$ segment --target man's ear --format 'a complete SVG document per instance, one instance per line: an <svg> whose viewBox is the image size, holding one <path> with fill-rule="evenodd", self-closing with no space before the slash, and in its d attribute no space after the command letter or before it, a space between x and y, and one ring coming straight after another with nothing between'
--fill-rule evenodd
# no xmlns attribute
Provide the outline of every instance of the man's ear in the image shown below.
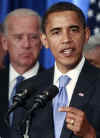
<svg viewBox="0 0 100 138"><path fill-rule="evenodd" d="M6 36L2 35L1 42L2 40L2 46L5 51L7 51L8 50L7 41L7 40Z"/></svg>
<svg viewBox="0 0 100 138"><path fill-rule="evenodd" d="M42 33L41 32L41 37L40 35L41 41L42 43L45 48L49 48L48 43L47 37L46 34Z"/></svg>
<svg viewBox="0 0 100 138"><path fill-rule="evenodd" d="M87 43L90 37L91 32L90 31L89 27L86 27L85 31L86 33L86 39L85 37L86 43Z"/></svg>

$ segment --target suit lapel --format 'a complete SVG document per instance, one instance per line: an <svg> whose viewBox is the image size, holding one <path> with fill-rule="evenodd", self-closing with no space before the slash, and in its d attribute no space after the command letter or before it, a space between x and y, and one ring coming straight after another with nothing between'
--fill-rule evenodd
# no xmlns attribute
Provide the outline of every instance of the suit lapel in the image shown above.
<svg viewBox="0 0 100 138"><path fill-rule="evenodd" d="M76 86L74 90L70 104L70 106L71 106L75 107L84 111L85 109L86 111L86 106L93 93L93 89L91 92L92 87L94 87L94 85L92 84L94 84L97 77L95 73L94 75L94 70L96 71L94 67L87 63L89 62L86 61L84 66L79 76L79 78L77 82ZM62 133L61 138L63 138L67 137L68 138L72 136L70 135L73 135L72 131L71 131L66 128L66 124L65 123L62 131Z"/></svg>
<svg viewBox="0 0 100 138"><path fill-rule="evenodd" d="M54 138L54 129L53 116L53 112L52 103L51 101L48 105L48 119L49 117L48 121L49 119L48 125L49 123L49 127L48 132L49 130L48 134L48 138Z"/></svg>
<svg viewBox="0 0 100 138"><path fill-rule="evenodd" d="M48 135L49 133L48 138L54 138L54 128L53 115L53 110L52 101L50 101L50 103L48 105L48 111L49 125L49 129L50 127L49 131ZM50 85L54 84L53 83L53 81L54 77L53 79L54 75L54 68L52 68L47 71L49 72L47 76L49 86Z"/></svg>
<svg viewBox="0 0 100 138"><path fill-rule="evenodd" d="M38 72L39 73L45 70L40 64Z"/></svg>
<svg viewBox="0 0 100 138"><path fill-rule="evenodd" d="M74 106L80 109L82 109L82 105L84 108L84 106L88 101L92 94L91 88L94 87L95 81L97 78L96 74L94 74L94 68L86 61L84 66L81 72L75 88L73 94L72 99L70 105L70 106ZM76 102L77 100L77 104Z"/></svg>

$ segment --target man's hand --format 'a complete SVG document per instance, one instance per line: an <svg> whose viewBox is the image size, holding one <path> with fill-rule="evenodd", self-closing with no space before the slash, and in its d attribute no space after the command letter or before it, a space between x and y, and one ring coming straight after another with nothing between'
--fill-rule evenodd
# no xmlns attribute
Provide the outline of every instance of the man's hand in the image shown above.
<svg viewBox="0 0 100 138"><path fill-rule="evenodd" d="M83 138L94 138L96 137L96 133L94 129L89 123L86 117L86 114L82 111L74 107L62 107L58 110L61 112L65 112L67 113L66 118L66 123L67 121L66 125L68 129L72 130L74 134Z"/></svg>

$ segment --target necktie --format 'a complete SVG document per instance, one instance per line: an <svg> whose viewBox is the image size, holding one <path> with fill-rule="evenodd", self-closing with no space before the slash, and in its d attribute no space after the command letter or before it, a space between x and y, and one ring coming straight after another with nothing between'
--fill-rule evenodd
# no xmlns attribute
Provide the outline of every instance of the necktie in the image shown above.
<svg viewBox="0 0 100 138"><path fill-rule="evenodd" d="M68 104L68 98L66 90L66 85L69 83L70 79L68 76L61 76L59 79L59 91L58 95L54 98L53 103L53 108L54 122L55 134L55 138L60 138L61 133L65 118L66 114L65 112L60 112L58 111L59 107L67 106Z"/></svg>
<svg viewBox="0 0 100 138"><path fill-rule="evenodd" d="M11 96L9 101L9 105L10 107L13 103L13 97L15 96L16 92L16 90L18 86L21 82L21 81L25 79L24 78L23 76L18 76L16 79L16 83L12 91ZM10 113L10 124L12 127L13 117L13 113L14 112Z"/></svg>

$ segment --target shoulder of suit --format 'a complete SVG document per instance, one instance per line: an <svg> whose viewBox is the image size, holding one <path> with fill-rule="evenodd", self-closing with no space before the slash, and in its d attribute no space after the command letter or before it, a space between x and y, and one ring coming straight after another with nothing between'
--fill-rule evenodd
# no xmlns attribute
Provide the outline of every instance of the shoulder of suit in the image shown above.
<svg viewBox="0 0 100 138"><path fill-rule="evenodd" d="M0 70L0 74L1 76L5 74L5 75L8 74L9 74L9 68L5 68Z"/></svg>
<svg viewBox="0 0 100 138"><path fill-rule="evenodd" d="M88 60L86 60L84 65L83 70L87 71L85 72L90 72L92 76L93 75L100 77L100 68L95 67L94 65L90 64Z"/></svg>

